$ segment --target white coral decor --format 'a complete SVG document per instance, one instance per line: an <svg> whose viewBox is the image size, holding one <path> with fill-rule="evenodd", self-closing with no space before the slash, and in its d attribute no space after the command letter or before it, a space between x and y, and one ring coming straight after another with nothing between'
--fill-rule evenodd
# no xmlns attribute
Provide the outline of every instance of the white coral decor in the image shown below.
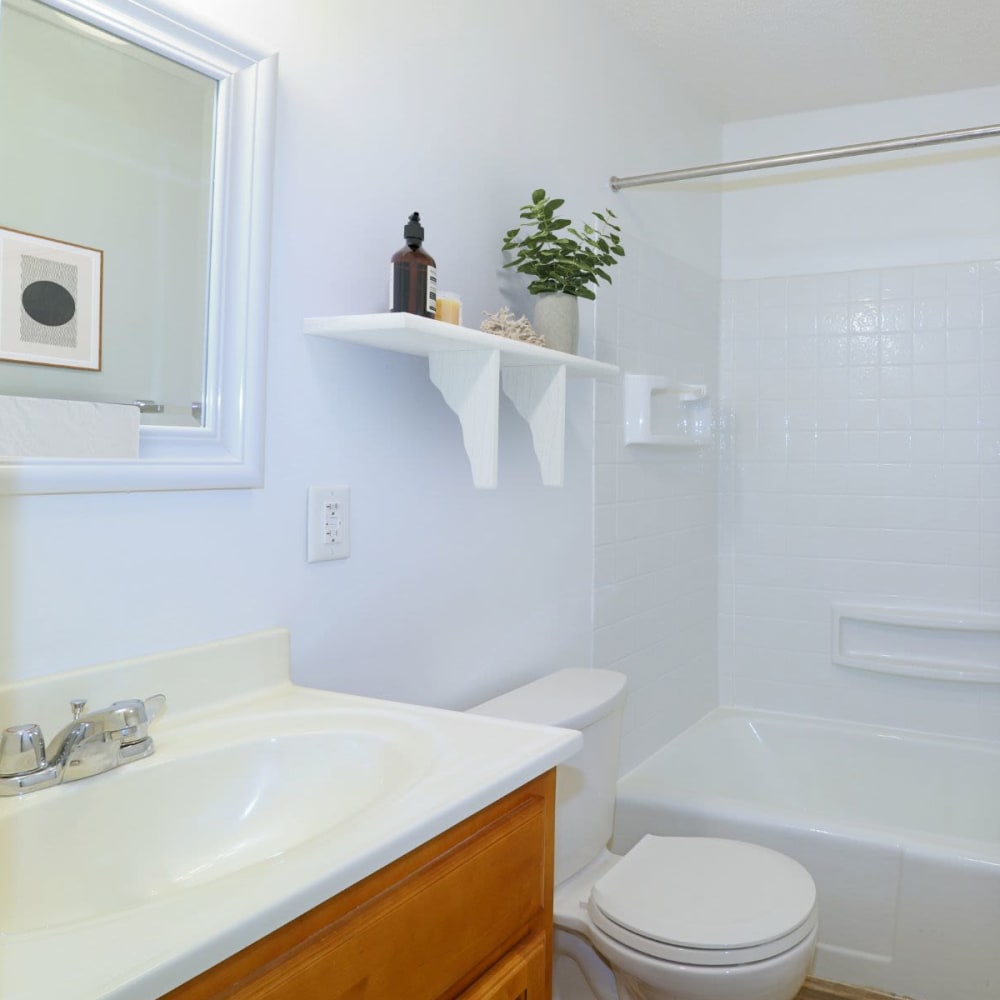
<svg viewBox="0 0 1000 1000"><path fill-rule="evenodd" d="M544 337L536 333L528 319L524 316L516 320L513 313L507 306L503 306L496 312L491 314L484 312L480 329L484 332L540 346L547 346Z"/></svg>

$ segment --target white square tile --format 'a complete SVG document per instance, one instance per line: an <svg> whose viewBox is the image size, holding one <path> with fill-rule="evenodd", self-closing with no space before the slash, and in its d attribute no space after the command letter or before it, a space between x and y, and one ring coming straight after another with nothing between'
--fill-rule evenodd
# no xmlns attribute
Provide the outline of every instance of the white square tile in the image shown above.
<svg viewBox="0 0 1000 1000"><path fill-rule="evenodd" d="M944 297L948 291L948 276L947 267L943 265L930 265L928 266L920 266L913 269L914 280L913 285L914 296L918 298L931 297Z"/></svg>
<svg viewBox="0 0 1000 1000"><path fill-rule="evenodd" d="M788 278L786 289L787 298L789 305L817 305L820 300L820 278L815 275L798 275Z"/></svg>
<svg viewBox="0 0 1000 1000"><path fill-rule="evenodd" d="M979 296L949 296L947 303L946 324L948 330L961 330L978 329L982 324L982 303Z"/></svg>
<svg viewBox="0 0 1000 1000"><path fill-rule="evenodd" d="M820 292L821 301L827 303L846 303L850 296L850 276L846 273L828 273L819 276Z"/></svg>
<svg viewBox="0 0 1000 1000"><path fill-rule="evenodd" d="M909 364L914 360L913 334L905 332L883 333L879 339L879 362L883 365Z"/></svg>
<svg viewBox="0 0 1000 1000"><path fill-rule="evenodd" d="M880 338L876 335L856 335L848 338L849 363L856 366L871 365L879 365L880 353Z"/></svg>
<svg viewBox="0 0 1000 1000"><path fill-rule="evenodd" d="M979 266L980 284L980 290L985 294L995 292L1000 292L1000 260L982 261Z"/></svg>
<svg viewBox="0 0 1000 1000"><path fill-rule="evenodd" d="M847 306L838 304L825 304L820 309L818 319L818 327L820 334L846 336L850 331L850 312Z"/></svg>
<svg viewBox="0 0 1000 1000"><path fill-rule="evenodd" d="M974 263L948 265L946 269L947 273L947 287L949 296L958 295L973 295L978 293L980 289L979 284L980 279L978 264Z"/></svg>
<svg viewBox="0 0 1000 1000"><path fill-rule="evenodd" d="M854 398L877 398L879 394L879 369L875 367L859 367L848 368L848 394Z"/></svg>
<svg viewBox="0 0 1000 1000"><path fill-rule="evenodd" d="M949 399L940 393L932 397L914 395L911 401L912 427L922 429L934 429L944 427L947 422ZM915 376L920 371L916 369Z"/></svg>
<svg viewBox="0 0 1000 1000"><path fill-rule="evenodd" d="M849 284L849 296L852 301L877 301L881 294L881 286L878 273L870 271L855 271L848 276Z"/></svg>
<svg viewBox="0 0 1000 1000"><path fill-rule="evenodd" d="M941 330L947 326L947 300L943 298L922 298L915 301L912 308L912 329L920 331Z"/></svg>
<svg viewBox="0 0 1000 1000"><path fill-rule="evenodd" d="M947 359L947 333L942 329L931 331L919 331L914 333L912 342L913 350L913 361L919 363L933 363L942 362Z"/></svg>
<svg viewBox="0 0 1000 1000"><path fill-rule="evenodd" d="M806 334L817 333L819 326L819 309L816 303L810 304L788 304L786 330L788 334Z"/></svg>
<svg viewBox="0 0 1000 1000"><path fill-rule="evenodd" d="M880 290L882 299L907 299L913 297L914 289L914 270L907 267L884 269L880 274Z"/></svg>
<svg viewBox="0 0 1000 1000"><path fill-rule="evenodd" d="M880 329L880 310L878 304L873 302L853 303L849 313L849 325L851 333L864 334L872 333Z"/></svg>
<svg viewBox="0 0 1000 1000"><path fill-rule="evenodd" d="M985 327L996 327L1000 326L1000 292L982 295L982 325Z"/></svg>
<svg viewBox="0 0 1000 1000"><path fill-rule="evenodd" d="M912 397L914 386L913 366L899 364L882 367L879 373L879 392L882 397Z"/></svg>
<svg viewBox="0 0 1000 1000"><path fill-rule="evenodd" d="M879 314L878 328L884 332L908 331L914 327L914 307L912 302L909 298L901 300L890 300L882 302Z"/></svg>
<svg viewBox="0 0 1000 1000"><path fill-rule="evenodd" d="M846 336L820 336L818 341L819 355L819 363L822 368L828 368L832 366L845 366L849 363L850 355L850 339Z"/></svg>

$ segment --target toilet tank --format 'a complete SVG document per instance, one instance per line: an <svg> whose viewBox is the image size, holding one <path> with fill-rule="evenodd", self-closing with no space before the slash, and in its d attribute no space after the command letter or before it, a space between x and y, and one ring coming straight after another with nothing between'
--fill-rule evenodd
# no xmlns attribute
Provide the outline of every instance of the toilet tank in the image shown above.
<svg viewBox="0 0 1000 1000"><path fill-rule="evenodd" d="M556 672L469 709L473 713L519 721L576 729L582 732L583 745L580 751L557 768L555 881L558 885L590 863L606 847L612 832L619 755L622 711L625 699L626 677L614 671L580 668L570 668Z"/></svg>

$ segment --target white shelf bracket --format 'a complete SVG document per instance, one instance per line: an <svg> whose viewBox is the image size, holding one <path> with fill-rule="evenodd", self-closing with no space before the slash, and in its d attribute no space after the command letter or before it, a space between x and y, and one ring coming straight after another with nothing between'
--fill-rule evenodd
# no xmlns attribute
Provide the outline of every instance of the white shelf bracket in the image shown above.
<svg viewBox="0 0 1000 1000"><path fill-rule="evenodd" d="M500 355L498 350L480 350L456 351L430 351L428 356L430 377L448 405L458 416L462 430L464 446L471 465L474 487L482 489L493 489L497 488Z"/></svg>
<svg viewBox="0 0 1000 1000"><path fill-rule="evenodd" d="M543 484L547 486L561 487L564 482L565 405L566 395L566 365L546 365L542 366L519 366L505 367L501 374L503 391L529 426Z"/></svg>

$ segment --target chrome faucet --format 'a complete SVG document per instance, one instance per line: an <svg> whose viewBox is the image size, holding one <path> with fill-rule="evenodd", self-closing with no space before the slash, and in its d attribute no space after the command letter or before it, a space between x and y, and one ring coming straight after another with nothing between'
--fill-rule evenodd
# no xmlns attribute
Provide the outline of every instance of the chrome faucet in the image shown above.
<svg viewBox="0 0 1000 1000"><path fill-rule="evenodd" d="M92 776L150 755L154 752L153 740L148 734L148 725L167 708L165 696L161 694L144 700L132 699L115 702L103 709L84 714L85 699L74 699L71 703L74 718L55 737L47 748L39 726L32 724L10 726L0 734L0 796L17 795Z"/></svg>

